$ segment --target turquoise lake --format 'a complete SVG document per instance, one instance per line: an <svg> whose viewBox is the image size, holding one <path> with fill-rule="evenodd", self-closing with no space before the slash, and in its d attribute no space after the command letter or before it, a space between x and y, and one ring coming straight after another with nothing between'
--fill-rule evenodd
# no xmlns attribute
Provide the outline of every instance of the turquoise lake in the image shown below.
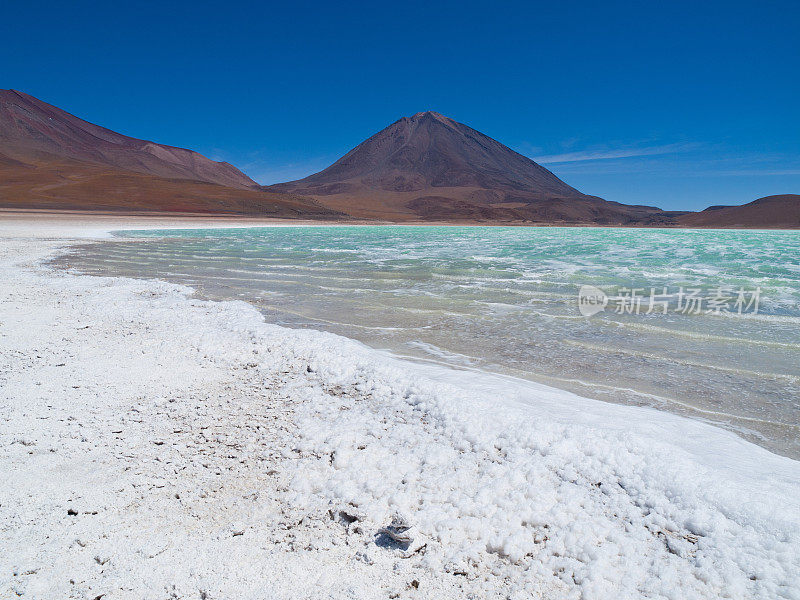
<svg viewBox="0 0 800 600"><path fill-rule="evenodd" d="M56 262L89 274L158 278L191 285L206 299L244 299L258 306L269 321L289 327L329 330L414 360L438 362L460 369L486 370L529 379L602 400L649 406L712 422L781 454L800 458L800 232L508 227L300 226L263 228L174 230L125 232L113 241L77 247ZM593 286L607 295L605 308L588 318L579 312L578 295L582 286Z"/></svg>

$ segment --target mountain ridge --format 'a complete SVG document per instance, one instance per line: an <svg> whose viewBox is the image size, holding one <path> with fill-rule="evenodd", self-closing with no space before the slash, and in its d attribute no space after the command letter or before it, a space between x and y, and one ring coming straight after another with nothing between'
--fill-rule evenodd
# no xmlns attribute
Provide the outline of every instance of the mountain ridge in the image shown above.
<svg viewBox="0 0 800 600"><path fill-rule="evenodd" d="M92 123L18 90L0 90L0 207L53 209L278 216L292 218L372 220L405 223L427 222L686 227L800 228L800 195L786 194L765 197L741 206L712 206L700 212L665 211L653 206L620 204L580 192L534 161L474 129L431 109L400 118L363 141L327 168L299 180L262 187L232 165L214 161L191 150L130 137Z"/></svg>
<svg viewBox="0 0 800 600"><path fill-rule="evenodd" d="M763 197L742 205L719 205L711 206L699 212L689 213L678 218L678 225L689 227L751 228L800 228L800 194L778 194Z"/></svg>
<svg viewBox="0 0 800 600"><path fill-rule="evenodd" d="M0 207L19 209L106 211L133 213L150 212L200 214L262 215L286 218L341 219L345 215L321 206L310 198L261 190L255 182L231 165L213 161L194 151L130 137L91 123L24 93L11 90L0 90Z"/></svg>
<svg viewBox="0 0 800 600"><path fill-rule="evenodd" d="M109 166L148 175L208 182L240 189L257 188L257 183L228 163L214 161L192 150L161 144L124 135L82 119L63 110L18 90L0 90L0 148L7 157L25 163L34 164L51 160L55 157Z"/></svg>

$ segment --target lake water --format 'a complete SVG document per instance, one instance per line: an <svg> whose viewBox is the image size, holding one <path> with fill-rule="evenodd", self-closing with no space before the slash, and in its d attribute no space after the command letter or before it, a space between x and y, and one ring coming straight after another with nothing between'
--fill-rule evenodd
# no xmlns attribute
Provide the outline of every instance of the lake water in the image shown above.
<svg viewBox="0 0 800 600"><path fill-rule="evenodd" d="M188 284L210 299L244 299L254 304L275 324L332 331L411 359L443 363L459 369L485 370L526 378L606 401L652 406L715 423L781 454L800 458L800 232L781 232L584 228L331 226L124 232L119 239L77 248L56 262L91 274L157 278ZM605 309L585 317L578 308L580 287L592 286L607 295Z"/></svg>

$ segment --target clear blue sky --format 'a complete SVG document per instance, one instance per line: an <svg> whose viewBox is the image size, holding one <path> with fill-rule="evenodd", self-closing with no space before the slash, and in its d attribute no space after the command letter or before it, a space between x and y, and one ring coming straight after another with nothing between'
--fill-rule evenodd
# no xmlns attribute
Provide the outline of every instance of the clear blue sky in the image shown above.
<svg viewBox="0 0 800 600"><path fill-rule="evenodd" d="M358 3L147 3L12 3L4 8L0 29L0 87L23 90L91 121L132 136L194 149L218 160L228 160L263 184L292 179L320 170L363 139L402 116L430 108L471 126L540 162L579 190L621 202L653 204L671 209L692 209L714 204L739 204L774 193L800 193L800 3L796 2L682 2Z"/></svg>

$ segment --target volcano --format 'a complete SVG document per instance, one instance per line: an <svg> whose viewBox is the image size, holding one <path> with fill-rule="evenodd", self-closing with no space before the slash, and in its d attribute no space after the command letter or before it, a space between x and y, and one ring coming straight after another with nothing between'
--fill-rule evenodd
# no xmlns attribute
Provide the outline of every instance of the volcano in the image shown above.
<svg viewBox="0 0 800 600"><path fill-rule="evenodd" d="M624 205L582 193L569 185L541 165L468 126L435 112L428 111L402 118L360 144L325 170L300 180L270 186L266 189L310 196L326 207L357 217L398 221L427 220L514 221L555 223L648 224L669 223L670 214L653 207Z"/></svg>

